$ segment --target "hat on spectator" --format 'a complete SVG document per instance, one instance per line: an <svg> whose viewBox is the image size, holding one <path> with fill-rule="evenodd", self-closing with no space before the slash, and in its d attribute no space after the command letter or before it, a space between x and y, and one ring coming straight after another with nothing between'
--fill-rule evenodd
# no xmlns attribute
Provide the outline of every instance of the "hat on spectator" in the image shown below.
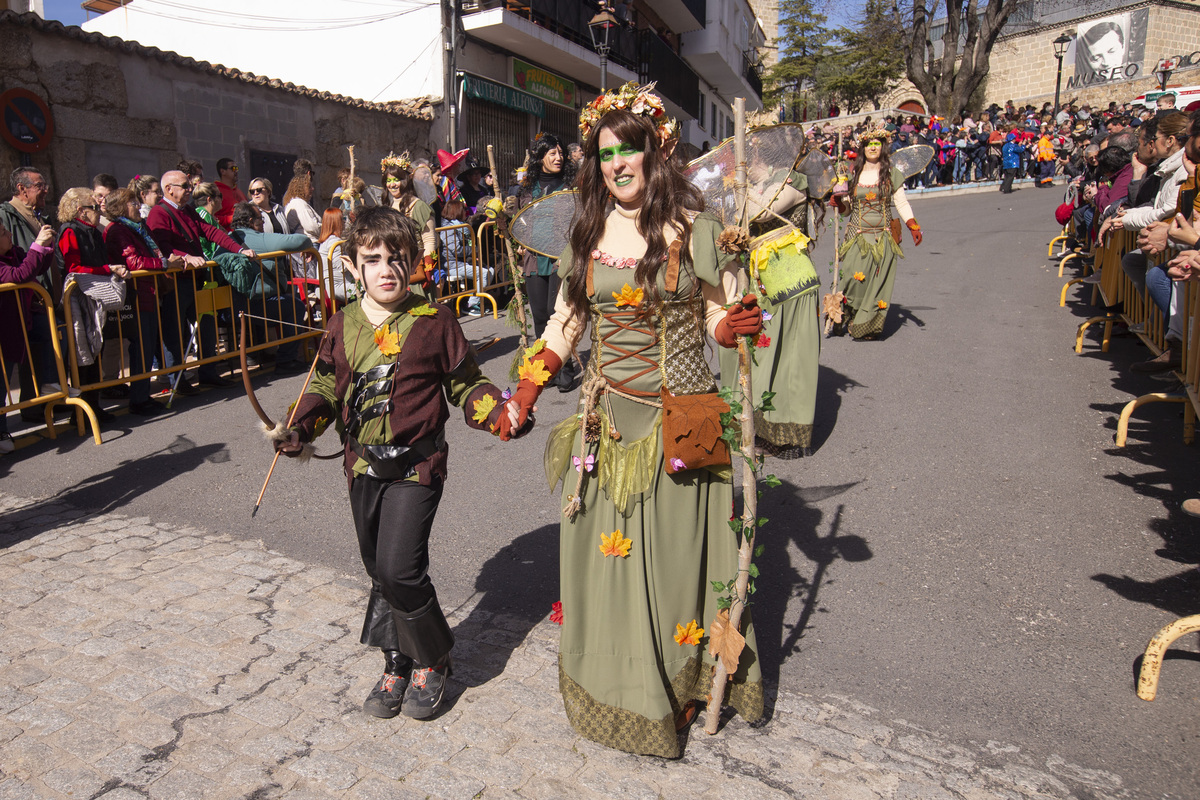
<svg viewBox="0 0 1200 800"><path fill-rule="evenodd" d="M466 158L469 152L469 148L465 148L452 154L447 151L439 149L437 152L437 156L440 168L443 173L447 172Z"/></svg>

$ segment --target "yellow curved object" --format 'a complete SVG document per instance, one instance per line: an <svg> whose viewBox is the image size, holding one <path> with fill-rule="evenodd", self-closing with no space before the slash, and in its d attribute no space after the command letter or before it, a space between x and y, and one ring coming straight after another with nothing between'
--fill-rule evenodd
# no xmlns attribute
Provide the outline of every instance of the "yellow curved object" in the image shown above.
<svg viewBox="0 0 1200 800"><path fill-rule="evenodd" d="M1157 402L1175 402L1182 403L1187 400L1186 395L1163 393L1152 393L1140 396L1126 404L1122 411L1119 419L1115 441L1117 447L1124 447L1127 439L1129 422L1135 410L1144 405Z"/></svg>
<svg viewBox="0 0 1200 800"><path fill-rule="evenodd" d="M1082 343L1084 334L1090 325L1100 322L1105 322L1110 324L1117 319L1107 315L1091 318L1082 323L1078 328L1076 338L1075 351L1077 354L1082 353ZM1107 352L1107 342L1104 343L1103 350Z"/></svg>
<svg viewBox="0 0 1200 800"><path fill-rule="evenodd" d="M1065 265L1069 259L1081 257L1081 253L1077 252L1067 253L1060 261L1059 266L1058 277L1063 277Z"/></svg>
<svg viewBox="0 0 1200 800"><path fill-rule="evenodd" d="M1057 243L1064 242L1068 238L1064 233L1052 239L1049 244L1047 257L1052 259L1054 247Z"/></svg>
<svg viewBox="0 0 1200 800"><path fill-rule="evenodd" d="M1076 278L1068 281L1062 288L1060 296L1060 307L1065 307L1068 289L1073 285L1083 282L1084 278Z"/></svg>
<svg viewBox="0 0 1200 800"><path fill-rule="evenodd" d="M1138 697L1147 701L1153 701L1156 695L1159 676L1165 652L1174 641L1187 634L1200 631L1200 614L1179 619L1162 628L1149 642L1143 657L1143 661L1139 674L1137 692Z"/></svg>

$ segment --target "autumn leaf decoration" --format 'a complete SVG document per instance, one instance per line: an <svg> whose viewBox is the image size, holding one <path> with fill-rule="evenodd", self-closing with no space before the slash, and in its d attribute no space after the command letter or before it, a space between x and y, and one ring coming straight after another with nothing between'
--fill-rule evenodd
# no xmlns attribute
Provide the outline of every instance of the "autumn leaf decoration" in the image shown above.
<svg viewBox="0 0 1200 800"><path fill-rule="evenodd" d="M314 421L313 434L313 439L319 438L325 431L329 423L329 419L325 417L319 417Z"/></svg>
<svg viewBox="0 0 1200 800"><path fill-rule="evenodd" d="M474 414L472 418L476 423L484 423L487 419L490 413L495 409L497 402L495 398L492 394L488 393L478 400L473 402Z"/></svg>
<svg viewBox="0 0 1200 800"><path fill-rule="evenodd" d="M391 331L390 326L386 324L375 330L374 335L375 343L382 355L391 356L399 355L401 351L401 347L398 332Z"/></svg>
<svg viewBox="0 0 1200 800"><path fill-rule="evenodd" d="M524 361L518 369L518 376L519 380L528 380L536 386L542 386L550 379L550 372L545 368L544 361L540 360L536 361L531 361L527 356Z"/></svg>
<svg viewBox="0 0 1200 800"><path fill-rule="evenodd" d="M726 670L731 676L737 670L741 652L745 645L744 636L734 627L730 623L728 609L722 609L711 624L709 632L710 638L708 652L712 656L720 659Z"/></svg>
<svg viewBox="0 0 1200 800"><path fill-rule="evenodd" d="M535 355L541 352L545 349L545 339L538 339L527 348L525 348L523 355L523 359L530 359Z"/></svg>
<svg viewBox="0 0 1200 800"><path fill-rule="evenodd" d="M601 534L602 543L599 547L602 554L606 557L610 556L624 558L628 556L632 544L632 540L623 536L619 528L610 535Z"/></svg>
<svg viewBox="0 0 1200 800"><path fill-rule="evenodd" d="M627 282L620 292L613 292L612 295L616 302L616 306L619 308L623 306L636 307L642 302L644 295L642 288L633 289Z"/></svg>
<svg viewBox="0 0 1200 800"><path fill-rule="evenodd" d="M415 317L428 316L435 316L437 312L436 308L428 304L424 304L410 309L406 312L410 315Z"/></svg>
<svg viewBox="0 0 1200 800"><path fill-rule="evenodd" d="M874 192L868 192L865 196L866 201L873 201L877 199L877 194Z"/></svg>
<svg viewBox="0 0 1200 800"><path fill-rule="evenodd" d="M879 310L884 310L888 308L888 302L880 299L877 304Z"/></svg>
<svg viewBox="0 0 1200 800"><path fill-rule="evenodd" d="M865 274L860 271L853 274L854 280L861 282L865 280Z"/></svg>
<svg viewBox="0 0 1200 800"><path fill-rule="evenodd" d="M704 629L697 626L695 619L692 619L686 626L677 624L674 639L679 646L690 645L698 645L702 636L704 635Z"/></svg>

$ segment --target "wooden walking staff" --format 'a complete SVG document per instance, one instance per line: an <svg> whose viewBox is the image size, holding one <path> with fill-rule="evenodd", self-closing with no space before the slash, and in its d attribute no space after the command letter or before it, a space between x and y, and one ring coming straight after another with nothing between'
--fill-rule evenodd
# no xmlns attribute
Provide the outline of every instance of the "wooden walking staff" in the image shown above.
<svg viewBox="0 0 1200 800"><path fill-rule="evenodd" d="M710 626L710 654L718 656L704 727L705 733L716 734L729 676L736 671L738 659L745 642L740 631L741 618L746 605L757 520L757 466L755 446L754 408L751 374L752 359L746 336L738 336L738 381L741 391L741 441L743 502L742 533L733 598L725 620L723 611ZM746 148L745 98L734 98L736 167L735 180L741 209L740 226L748 235ZM743 296L749 285L749 275L744 269L739 271L739 295Z"/></svg>
<svg viewBox="0 0 1200 800"><path fill-rule="evenodd" d="M525 308L523 285L523 276L519 270L511 236L499 210L496 216L496 227L503 239L510 272L513 279L514 299L519 327L519 337L520 349L518 353L518 359L529 346L528 325ZM500 179L497 170L493 145L487 144L487 152L489 167L492 176L495 199L503 202Z"/></svg>

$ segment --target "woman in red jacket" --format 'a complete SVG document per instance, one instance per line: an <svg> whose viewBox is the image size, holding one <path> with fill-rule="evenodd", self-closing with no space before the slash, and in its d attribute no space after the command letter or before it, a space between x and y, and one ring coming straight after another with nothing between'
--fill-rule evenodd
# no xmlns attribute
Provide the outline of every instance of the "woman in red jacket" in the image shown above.
<svg viewBox="0 0 1200 800"><path fill-rule="evenodd" d="M108 262L122 264L131 272L156 271L183 266L183 259L176 254L164 255L141 218L139 197L130 189L120 189L108 195L105 202L105 214L113 223L105 230L104 239ZM130 375L136 375L148 371L158 344L159 324L155 277L132 275L126 295L132 294L133 318L122 322L122 336L130 341ZM131 413L141 416L153 416L163 412L165 407L150 398L150 379L131 381L129 409Z"/></svg>

